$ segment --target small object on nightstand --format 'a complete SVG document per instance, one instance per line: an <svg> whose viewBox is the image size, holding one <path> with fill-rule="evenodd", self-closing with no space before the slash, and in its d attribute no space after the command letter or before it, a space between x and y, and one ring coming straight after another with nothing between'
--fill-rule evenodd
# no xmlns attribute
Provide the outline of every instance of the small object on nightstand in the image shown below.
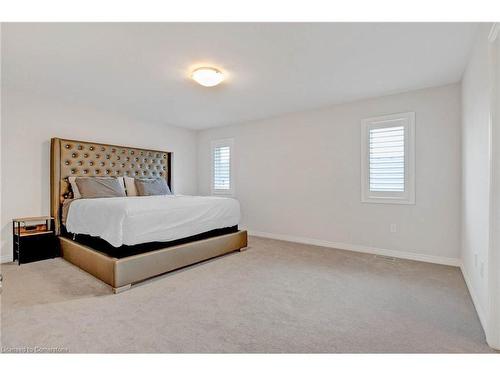
<svg viewBox="0 0 500 375"><path fill-rule="evenodd" d="M26 217L13 219L13 243L14 261L17 261L19 265L25 263L52 258L59 256L59 245L53 229L53 218L49 216L42 216L38 217Z"/></svg>

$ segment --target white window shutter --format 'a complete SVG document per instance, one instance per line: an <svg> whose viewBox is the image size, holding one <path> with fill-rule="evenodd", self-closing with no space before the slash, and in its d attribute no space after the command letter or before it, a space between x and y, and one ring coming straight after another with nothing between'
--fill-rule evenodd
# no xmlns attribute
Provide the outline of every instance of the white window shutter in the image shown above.
<svg viewBox="0 0 500 375"><path fill-rule="evenodd" d="M370 191L374 192L378 191L383 192L405 192L405 135L403 126L378 128L369 130L369 187Z"/></svg>
<svg viewBox="0 0 500 375"><path fill-rule="evenodd" d="M213 175L213 186L214 190L231 190L231 150L230 146L217 146L214 148Z"/></svg>
<svg viewBox="0 0 500 375"><path fill-rule="evenodd" d="M224 139L220 140L212 141L212 155L211 186L212 194L227 194L231 195L234 194L234 167L233 163L234 159L234 143L233 139Z"/></svg>
<svg viewBox="0 0 500 375"><path fill-rule="evenodd" d="M407 112L370 118L362 121L361 144L361 166L362 202L371 203L415 204L415 112Z"/></svg>

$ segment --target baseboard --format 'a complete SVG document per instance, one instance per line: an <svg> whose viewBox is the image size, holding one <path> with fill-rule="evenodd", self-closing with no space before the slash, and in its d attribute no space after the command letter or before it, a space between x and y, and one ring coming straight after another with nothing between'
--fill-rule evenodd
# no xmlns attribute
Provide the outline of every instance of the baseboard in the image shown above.
<svg viewBox="0 0 500 375"><path fill-rule="evenodd" d="M475 308L481 324L486 335L488 331L488 322L487 317L482 307L479 302L478 296L473 287L468 274L462 263L460 266L460 268L463 276L467 287Z"/></svg>
<svg viewBox="0 0 500 375"><path fill-rule="evenodd" d="M0 263L8 263L13 261L13 259L12 255L8 254L6 255L2 255L0 258Z"/></svg>
<svg viewBox="0 0 500 375"><path fill-rule="evenodd" d="M247 229L249 235L292 242L300 243L331 248L378 255L387 256L398 258L418 261L438 264L451 266L460 267L461 263L460 259L454 258L442 257L402 251L378 248L361 245L333 242L323 240L279 234L257 231Z"/></svg>

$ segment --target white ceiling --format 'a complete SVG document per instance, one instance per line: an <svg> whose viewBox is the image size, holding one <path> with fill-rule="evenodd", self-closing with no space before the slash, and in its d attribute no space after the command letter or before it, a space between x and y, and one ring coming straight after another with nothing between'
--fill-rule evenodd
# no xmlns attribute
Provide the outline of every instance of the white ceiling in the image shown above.
<svg viewBox="0 0 500 375"><path fill-rule="evenodd" d="M144 120L197 129L243 122L362 98L456 82L461 79L477 25L472 23L213 23L149 23L47 24L2 24L2 85L81 102L94 106L120 112ZM228 73L227 81L215 88L207 88L197 85L188 78L190 69L202 65L213 65Z"/></svg>

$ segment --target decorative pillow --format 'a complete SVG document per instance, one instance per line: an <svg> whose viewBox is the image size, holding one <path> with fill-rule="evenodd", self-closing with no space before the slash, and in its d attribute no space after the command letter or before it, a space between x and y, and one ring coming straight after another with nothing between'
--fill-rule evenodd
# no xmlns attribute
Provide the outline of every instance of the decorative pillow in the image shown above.
<svg viewBox="0 0 500 375"><path fill-rule="evenodd" d="M126 192L127 196L137 196L139 195L136 188L135 183L135 178L131 177L125 176L123 177L126 189Z"/></svg>
<svg viewBox="0 0 500 375"><path fill-rule="evenodd" d="M78 187L76 183L76 177L68 177L68 180L70 184L73 194L73 198L76 199L82 198L81 197L81 195L78 189Z"/></svg>
<svg viewBox="0 0 500 375"><path fill-rule="evenodd" d="M153 179L135 179L135 185L138 195L142 196L163 195L170 195L172 194L165 179L161 178L157 178Z"/></svg>
<svg viewBox="0 0 500 375"><path fill-rule="evenodd" d="M69 208L74 199L64 199L61 212L62 213L61 217L61 221L63 225L66 225L66 221L69 210Z"/></svg>
<svg viewBox="0 0 500 375"><path fill-rule="evenodd" d="M71 189L73 193L73 199L77 199L81 198L81 196L80 192L76 183L76 179L79 178L84 178L82 177L68 177L68 182L70 183ZM118 177L115 179L118 179L123 188L125 190L125 186L124 177ZM113 177L84 177L87 178L115 178ZM135 186L134 184L134 188L135 190Z"/></svg>
<svg viewBox="0 0 500 375"><path fill-rule="evenodd" d="M75 181L79 191L81 198L96 198L119 197L124 197L126 196L124 187L119 178L109 177L98 178L94 177L77 177Z"/></svg>

